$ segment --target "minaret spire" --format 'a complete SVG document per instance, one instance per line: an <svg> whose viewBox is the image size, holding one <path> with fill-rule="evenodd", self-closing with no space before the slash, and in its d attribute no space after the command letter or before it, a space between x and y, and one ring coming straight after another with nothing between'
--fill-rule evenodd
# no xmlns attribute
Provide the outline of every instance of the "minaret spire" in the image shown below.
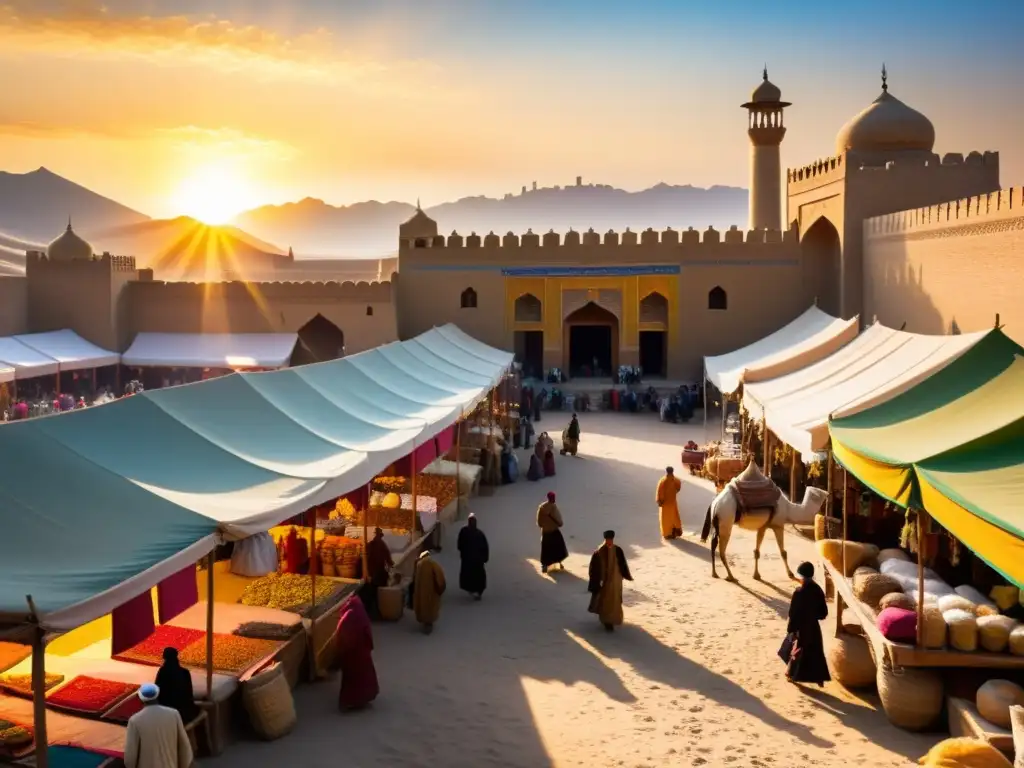
<svg viewBox="0 0 1024 768"><path fill-rule="evenodd" d="M69 213L67 229L68 232L72 231L72 218L70 214Z"/></svg>
<svg viewBox="0 0 1024 768"><path fill-rule="evenodd" d="M422 211L420 200L420 199L418 196L416 205L417 211Z"/></svg>
<svg viewBox="0 0 1024 768"><path fill-rule="evenodd" d="M882 81L882 88L883 92L887 92L888 87L887 84L887 71L885 63L883 62L881 73Z"/></svg>
<svg viewBox="0 0 1024 768"><path fill-rule="evenodd" d="M764 64L763 75L763 80L766 81L768 80L768 76L767 67L766 63Z"/></svg>

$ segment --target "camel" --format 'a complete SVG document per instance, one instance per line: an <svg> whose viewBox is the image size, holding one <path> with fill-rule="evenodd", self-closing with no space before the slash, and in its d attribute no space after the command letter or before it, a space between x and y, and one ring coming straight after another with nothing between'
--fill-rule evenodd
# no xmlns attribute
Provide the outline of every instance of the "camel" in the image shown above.
<svg viewBox="0 0 1024 768"><path fill-rule="evenodd" d="M711 545L712 577L718 578L715 563L715 551L717 547L727 574L727 581L736 581L726 560L726 551L734 524L745 530L756 531L754 579L761 580L759 569L760 548L766 531L770 529L774 532L780 553L789 579L796 580L788 564L784 541L784 527L787 523L811 524L826 500L827 492L819 488L808 486L801 504L794 504L769 480L758 471L756 465L751 464L742 474L728 483L712 502L708 509L701 535L701 543L706 542L713 529Z"/></svg>

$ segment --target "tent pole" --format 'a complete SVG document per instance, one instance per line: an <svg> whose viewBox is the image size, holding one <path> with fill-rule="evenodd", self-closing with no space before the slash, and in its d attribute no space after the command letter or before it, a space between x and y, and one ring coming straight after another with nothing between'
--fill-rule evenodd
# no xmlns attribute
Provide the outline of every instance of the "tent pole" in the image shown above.
<svg viewBox="0 0 1024 768"><path fill-rule="evenodd" d="M417 478L416 451L415 446L411 458L411 478L412 514L410 537L410 549L416 538L416 525L418 518Z"/></svg>
<svg viewBox="0 0 1024 768"><path fill-rule="evenodd" d="M56 394L59 396L61 392L60 371L59 364L56 375Z"/></svg>
<svg viewBox="0 0 1024 768"><path fill-rule="evenodd" d="M847 497L848 483L848 478L846 470L844 466L843 472L842 515L842 560L843 576L847 577L847 549L846 545L848 533Z"/></svg>
<svg viewBox="0 0 1024 768"><path fill-rule="evenodd" d="M35 761L37 768L48 768L48 743L45 696L46 689L45 682L45 632L39 624L38 617L32 597L26 596L33 625L31 674L33 701L33 728L35 735Z"/></svg>
<svg viewBox="0 0 1024 768"><path fill-rule="evenodd" d="M797 452L793 448L792 452L790 466L789 493L790 502L796 503L797 478L798 458Z"/></svg>
<svg viewBox="0 0 1024 768"><path fill-rule="evenodd" d="M461 519L462 509L461 480L461 428L462 422L460 416L460 420L456 422L455 426L456 436L455 434L456 472L456 520Z"/></svg>
<svg viewBox="0 0 1024 768"><path fill-rule="evenodd" d="M768 477L769 469L769 463L771 436L766 423L766 416L763 415L762 420L762 436L763 468L764 474Z"/></svg>
<svg viewBox="0 0 1024 768"><path fill-rule="evenodd" d="M367 548L368 542L368 528L367 521L369 509L369 502L372 484L372 480L366 485L366 504L364 508L362 516L363 520L363 537L362 560L362 580L364 584L369 583L368 562Z"/></svg>
<svg viewBox="0 0 1024 768"><path fill-rule="evenodd" d="M207 563L207 581L206 642L206 686L207 700L212 704L214 700L212 692L213 687L214 661L214 569L216 561L216 548L209 552Z"/></svg>
<svg viewBox="0 0 1024 768"><path fill-rule="evenodd" d="M916 644L918 648L923 648L923 622L925 594L924 590L925 550L925 531L926 513L924 509L917 509L917 567L918 596L916 609L917 613L917 633Z"/></svg>
<svg viewBox="0 0 1024 768"><path fill-rule="evenodd" d="M309 510L310 514L309 525L310 525L309 542L309 573L311 577L311 616L315 616L316 598L316 567L317 563L316 552L316 535L317 509L314 507Z"/></svg>
<svg viewBox="0 0 1024 768"><path fill-rule="evenodd" d="M826 467L827 477L826 476L827 490L825 517L834 517L833 486L833 453L830 445L827 456L827 463Z"/></svg>

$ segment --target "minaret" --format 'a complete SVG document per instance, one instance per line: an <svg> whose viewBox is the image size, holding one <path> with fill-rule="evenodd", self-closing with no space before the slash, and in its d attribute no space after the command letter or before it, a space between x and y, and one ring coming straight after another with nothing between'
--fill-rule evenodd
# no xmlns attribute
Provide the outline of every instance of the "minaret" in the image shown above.
<svg viewBox="0 0 1024 768"><path fill-rule="evenodd" d="M748 133L751 143L751 169L749 196L749 228L753 230L773 229L781 231L781 189L782 179L780 153L780 146L786 132L783 120L784 109L791 103L781 101L781 90L771 83L765 66L763 80L753 92L750 101L740 106L748 111Z"/></svg>

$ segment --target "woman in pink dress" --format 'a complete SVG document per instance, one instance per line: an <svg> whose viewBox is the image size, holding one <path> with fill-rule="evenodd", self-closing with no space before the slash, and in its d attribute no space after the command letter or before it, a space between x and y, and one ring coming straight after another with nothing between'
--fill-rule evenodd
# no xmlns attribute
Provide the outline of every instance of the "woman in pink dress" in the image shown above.
<svg viewBox="0 0 1024 768"><path fill-rule="evenodd" d="M373 644L371 622L362 601L356 596L351 596L342 609L337 630L338 655L341 672L341 682L339 696L339 707L343 710L361 709L369 705L379 695L379 685L372 658Z"/></svg>

